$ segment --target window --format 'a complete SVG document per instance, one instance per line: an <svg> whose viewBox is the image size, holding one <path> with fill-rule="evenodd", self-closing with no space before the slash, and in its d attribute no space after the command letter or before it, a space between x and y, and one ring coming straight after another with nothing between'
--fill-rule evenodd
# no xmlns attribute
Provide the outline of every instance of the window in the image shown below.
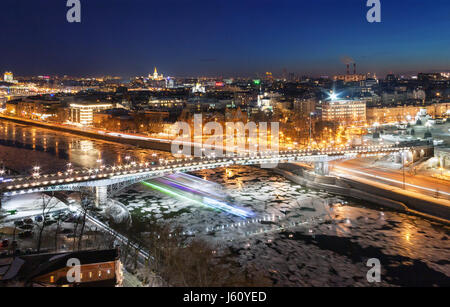
<svg viewBox="0 0 450 307"><path fill-rule="evenodd" d="M54 276L50 276L50 283L54 283Z"/></svg>
<svg viewBox="0 0 450 307"><path fill-rule="evenodd" d="M89 272L89 278L92 278L92 272Z"/></svg>

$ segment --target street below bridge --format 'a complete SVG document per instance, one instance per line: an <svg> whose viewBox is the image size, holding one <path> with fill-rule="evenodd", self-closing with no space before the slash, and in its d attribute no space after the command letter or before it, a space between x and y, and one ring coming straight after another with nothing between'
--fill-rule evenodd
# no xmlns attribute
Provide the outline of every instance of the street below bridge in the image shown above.
<svg viewBox="0 0 450 307"><path fill-rule="evenodd" d="M433 197L446 199L450 199L450 182L429 176L418 174L411 174L408 169L395 169L374 165L374 164L361 159L352 159L354 160L336 161L331 163L332 168L331 173L333 175L356 180L359 178L363 178L369 180L412 191Z"/></svg>

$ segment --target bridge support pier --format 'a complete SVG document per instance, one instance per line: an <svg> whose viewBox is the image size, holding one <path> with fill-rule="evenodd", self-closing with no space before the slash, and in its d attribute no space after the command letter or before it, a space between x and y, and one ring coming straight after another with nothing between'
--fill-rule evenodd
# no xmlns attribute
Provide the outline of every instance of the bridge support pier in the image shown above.
<svg viewBox="0 0 450 307"><path fill-rule="evenodd" d="M395 153L395 163L401 164L403 163L414 162L415 160L412 152L410 151L405 151L401 152Z"/></svg>
<svg viewBox="0 0 450 307"><path fill-rule="evenodd" d="M314 172L319 175L325 176L329 175L329 162L327 161L322 161L320 162L315 162L314 165Z"/></svg>
<svg viewBox="0 0 450 307"><path fill-rule="evenodd" d="M402 163L402 153L396 153L395 156L395 161L393 162L400 164Z"/></svg>
<svg viewBox="0 0 450 307"><path fill-rule="evenodd" d="M108 196L107 186L99 186L99 187L95 187L95 191L96 199L95 197L96 205L97 207L102 206L107 204Z"/></svg>

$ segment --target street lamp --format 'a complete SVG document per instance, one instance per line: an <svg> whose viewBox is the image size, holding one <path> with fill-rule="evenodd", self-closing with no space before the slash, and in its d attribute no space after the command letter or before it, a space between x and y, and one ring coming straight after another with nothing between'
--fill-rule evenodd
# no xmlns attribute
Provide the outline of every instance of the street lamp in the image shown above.
<svg viewBox="0 0 450 307"><path fill-rule="evenodd" d="M34 168L33 166L33 172L32 176L35 178L38 178L40 176L39 172L40 168L39 166L35 166Z"/></svg>
<svg viewBox="0 0 450 307"><path fill-rule="evenodd" d="M311 145L312 135L312 117L314 114L312 111L309 115L310 128L309 129L309 145Z"/></svg>
<svg viewBox="0 0 450 307"><path fill-rule="evenodd" d="M68 163L67 166L67 171L70 175L73 171L72 166L72 163Z"/></svg>
<svg viewBox="0 0 450 307"><path fill-rule="evenodd" d="M402 165L403 181L403 190L406 190L406 184L405 180L406 182L405 175L405 160L404 158L405 152L403 152L401 153L402 159Z"/></svg>
<svg viewBox="0 0 450 307"><path fill-rule="evenodd" d="M99 169L102 170L103 170L105 166L103 164L103 160L101 159L99 159L96 161L99 165Z"/></svg>
<svg viewBox="0 0 450 307"><path fill-rule="evenodd" d="M329 93L329 98L331 101L335 101L336 100L339 98L339 94L337 94L334 90Z"/></svg>
<svg viewBox="0 0 450 307"><path fill-rule="evenodd" d="M129 163L131 158L130 156L127 156L125 157L126 163Z"/></svg>

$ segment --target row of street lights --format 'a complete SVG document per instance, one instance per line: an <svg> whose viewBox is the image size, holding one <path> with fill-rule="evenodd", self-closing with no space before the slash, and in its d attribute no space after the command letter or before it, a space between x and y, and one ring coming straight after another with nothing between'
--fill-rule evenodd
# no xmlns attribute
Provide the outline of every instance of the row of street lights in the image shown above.
<svg viewBox="0 0 450 307"><path fill-rule="evenodd" d="M89 173L95 172L97 173L106 169L113 169L111 170L133 167L139 165L128 155L123 158L127 162L125 166L112 166L104 165L102 159L95 160L99 165L97 169L88 169ZM386 145L382 146L372 146L364 147L364 146L352 148L355 152L362 150L366 150L370 152L380 150L394 149L393 146ZM269 151L270 152L258 153L260 154L251 153L227 155L230 158L238 158L247 156L250 157L261 156L268 157L273 153ZM319 154L340 154L348 148L341 148L333 150L330 148L314 153ZM287 155L292 153L301 154L307 154L311 153L311 150L297 150L293 151L283 151L277 152L277 155ZM183 159L172 159L173 160L159 158L159 165L167 165L176 162L183 161ZM41 177L40 171L41 171L40 165L32 168L32 178L37 179ZM67 169L66 174L71 176L75 171L71 162L66 165ZM201 160L208 159L214 159L219 158L214 155L206 156L202 156ZM184 158L184 161L193 161L192 157ZM5 171L0 169L0 175L5 173ZM145 163L139 164L147 166L151 163ZM60 176L63 174L59 173L57 174ZM348 150L352 150L349 147ZM153 161L152 164L156 164ZM46 177L50 175L45 175ZM403 153L402 158L403 160Z"/></svg>

